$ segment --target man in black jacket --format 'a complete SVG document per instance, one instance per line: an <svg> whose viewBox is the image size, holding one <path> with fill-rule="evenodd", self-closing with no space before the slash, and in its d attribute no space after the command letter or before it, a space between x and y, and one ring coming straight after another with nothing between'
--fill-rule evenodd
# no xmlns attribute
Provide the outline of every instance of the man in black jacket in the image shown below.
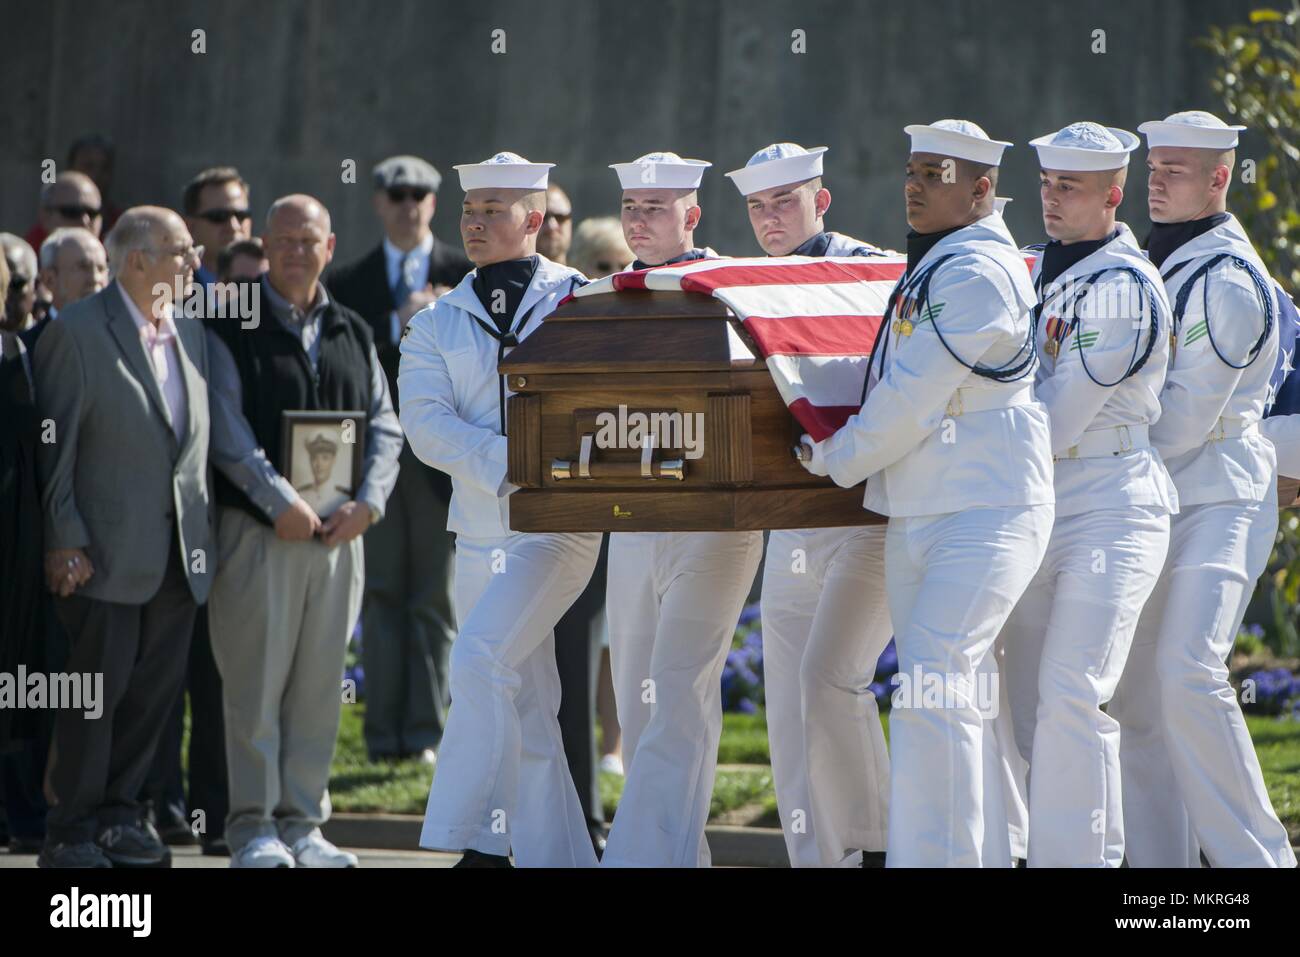
<svg viewBox="0 0 1300 957"><path fill-rule="evenodd" d="M347 645L360 611L364 570L361 536L370 525L381 520L397 474L402 437L367 322L331 298L318 280L336 245L327 210L311 196L293 195L276 200L268 214L264 238L269 268L260 282L260 315L255 323L210 320L213 402L236 433L216 483L219 559L209 610L212 650L222 678L229 780L229 809L225 832L235 867L356 867L357 857L326 842L318 828L330 813L327 786L340 715L340 687ZM365 414L364 445L349 452L363 457L358 484L347 501L320 517L287 480L290 433L281 430L283 412L310 412ZM333 426L347 443L347 423L341 418Z"/></svg>
<svg viewBox="0 0 1300 957"><path fill-rule="evenodd" d="M451 482L446 475L423 464L404 445L397 485L388 505L388 518L364 536L367 577L363 611L362 662L366 679L365 739L371 758L415 756L433 764L441 740L448 699L447 662L454 629L450 587L453 535L445 530ZM461 250L441 243L430 231L441 176L432 165L414 156L395 156L381 162L374 171L374 208L384 228L385 239L360 260L336 270L325 279L332 296L362 315L369 324L397 406L396 378L401 332L413 314L463 279L472 266Z"/></svg>

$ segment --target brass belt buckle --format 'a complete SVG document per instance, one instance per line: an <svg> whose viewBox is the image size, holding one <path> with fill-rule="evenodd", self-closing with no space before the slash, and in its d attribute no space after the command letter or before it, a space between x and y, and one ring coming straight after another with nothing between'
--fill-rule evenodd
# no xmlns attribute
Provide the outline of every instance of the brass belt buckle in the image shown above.
<svg viewBox="0 0 1300 957"><path fill-rule="evenodd" d="M1121 454L1133 449L1133 444L1128 425L1123 425L1116 428L1120 439L1120 447L1118 451L1112 454Z"/></svg>

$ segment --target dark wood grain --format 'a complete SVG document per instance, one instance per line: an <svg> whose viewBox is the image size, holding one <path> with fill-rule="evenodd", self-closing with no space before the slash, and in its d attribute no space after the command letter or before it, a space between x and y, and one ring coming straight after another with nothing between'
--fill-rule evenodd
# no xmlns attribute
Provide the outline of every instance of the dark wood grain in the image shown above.
<svg viewBox="0 0 1300 957"><path fill-rule="evenodd" d="M728 485L747 484L753 480L753 469L751 436L752 426L750 413L751 399L748 393L709 394L707 398L708 406L705 416L705 445L710 481L717 484Z"/></svg>
<svg viewBox="0 0 1300 957"><path fill-rule="evenodd" d="M565 531L715 531L854 526L885 523L887 518L863 509L863 489L750 489L692 491L684 489L646 491L642 489L625 492L593 491L570 494L558 491L521 489L510 497L510 528L522 532Z"/></svg>
<svg viewBox="0 0 1300 957"><path fill-rule="evenodd" d="M542 399L537 395L522 394L511 396L507 401L507 421L508 481L516 486L536 488L542 486L541 421Z"/></svg>

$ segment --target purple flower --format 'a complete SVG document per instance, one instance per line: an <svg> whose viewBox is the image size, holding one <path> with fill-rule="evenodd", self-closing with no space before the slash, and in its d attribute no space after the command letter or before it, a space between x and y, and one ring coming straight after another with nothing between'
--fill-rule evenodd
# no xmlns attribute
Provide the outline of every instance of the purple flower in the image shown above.
<svg viewBox="0 0 1300 957"><path fill-rule="evenodd" d="M898 659L895 641L892 637L886 647L881 654L876 667L876 675L886 677L898 671Z"/></svg>

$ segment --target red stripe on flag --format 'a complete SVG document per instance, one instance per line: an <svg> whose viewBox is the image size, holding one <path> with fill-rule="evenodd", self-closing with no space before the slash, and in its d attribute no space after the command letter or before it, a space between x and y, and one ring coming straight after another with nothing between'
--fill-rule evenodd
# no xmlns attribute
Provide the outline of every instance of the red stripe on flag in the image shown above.
<svg viewBox="0 0 1300 957"><path fill-rule="evenodd" d="M818 316L761 317L751 316L742 322L754 338L764 356L781 355L838 356L870 356L882 318L878 315L826 315Z"/></svg>
<svg viewBox="0 0 1300 957"><path fill-rule="evenodd" d="M792 264L727 266L723 265L690 273L680 278L683 290L711 294L717 289L753 285L789 285L897 281L907 265L900 261L873 262L867 257L860 263L846 263L826 261Z"/></svg>
<svg viewBox="0 0 1300 957"><path fill-rule="evenodd" d="M789 408L794 417L814 441L820 441L829 437L845 424L850 417L860 411L860 406L817 406L801 396L790 403Z"/></svg>
<svg viewBox="0 0 1300 957"><path fill-rule="evenodd" d="M616 291L633 290L647 290L645 282L647 271L635 271L627 273L618 273L613 275L613 287Z"/></svg>

